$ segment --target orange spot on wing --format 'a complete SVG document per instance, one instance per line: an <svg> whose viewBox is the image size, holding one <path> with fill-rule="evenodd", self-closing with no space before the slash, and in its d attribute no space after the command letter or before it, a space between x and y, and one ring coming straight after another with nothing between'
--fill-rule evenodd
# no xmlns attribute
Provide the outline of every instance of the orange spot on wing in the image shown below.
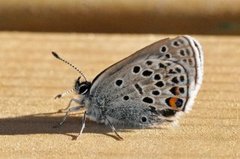
<svg viewBox="0 0 240 159"><path fill-rule="evenodd" d="M170 106L175 109L177 109L176 102L177 102L177 98L175 97L171 97L169 101Z"/></svg>

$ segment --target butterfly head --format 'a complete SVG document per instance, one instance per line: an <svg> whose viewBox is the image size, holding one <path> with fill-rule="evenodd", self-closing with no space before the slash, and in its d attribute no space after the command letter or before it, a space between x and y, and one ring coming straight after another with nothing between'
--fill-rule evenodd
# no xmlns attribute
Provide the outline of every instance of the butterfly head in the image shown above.
<svg viewBox="0 0 240 159"><path fill-rule="evenodd" d="M80 74L80 75L75 82L74 85L73 89L67 91L56 96L55 99L58 98L60 98L73 92L74 92L80 95L86 95L89 91L91 87L92 83L87 81L87 80L83 73L75 66L59 56L57 53L53 52L52 51L53 56L59 60L65 63L70 66ZM81 76L82 77L84 78L84 81L80 81Z"/></svg>
<svg viewBox="0 0 240 159"><path fill-rule="evenodd" d="M92 82L85 81L81 82L80 79L80 78L79 76L75 82L74 89L76 93L80 95L84 95L88 93L90 89L92 84L90 83Z"/></svg>

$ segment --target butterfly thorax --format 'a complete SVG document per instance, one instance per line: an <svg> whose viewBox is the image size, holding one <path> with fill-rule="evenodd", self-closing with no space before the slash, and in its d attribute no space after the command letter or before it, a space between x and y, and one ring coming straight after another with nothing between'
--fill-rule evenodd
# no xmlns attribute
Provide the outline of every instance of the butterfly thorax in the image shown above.
<svg viewBox="0 0 240 159"><path fill-rule="evenodd" d="M104 107L99 104L93 104L91 95L89 93L80 97L81 103L85 108L86 110L86 114L89 119L93 121L95 121L99 123L103 123L104 121Z"/></svg>

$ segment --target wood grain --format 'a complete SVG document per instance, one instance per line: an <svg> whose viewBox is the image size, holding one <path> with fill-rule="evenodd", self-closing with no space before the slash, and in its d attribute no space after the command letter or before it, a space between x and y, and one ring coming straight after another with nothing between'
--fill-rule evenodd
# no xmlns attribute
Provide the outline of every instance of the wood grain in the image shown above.
<svg viewBox="0 0 240 159"><path fill-rule="evenodd" d="M240 122L239 118L240 106L239 94L240 84L240 37L222 36L194 36L202 43L205 54L205 71L203 84L192 111L184 116L179 122L179 126L155 129L126 130L119 132L124 139L123 141L117 141L108 127L88 121L84 133L78 141L71 140L80 130L81 113L71 115L63 127L57 130L51 127L62 119L63 113L55 113L67 105L70 97L58 100L52 98L57 94L72 87L74 80L78 75L74 70L54 59L51 54L53 50L80 68L90 81L105 68L145 46L164 37L174 37L174 35L145 35L69 34L35 33L0 32L0 150L1 158L239 158L240 140Z"/></svg>
<svg viewBox="0 0 240 159"><path fill-rule="evenodd" d="M127 0L119 0L115 1L109 0L57 0L36 0L32 1L26 0L9 0L11 1L3 0L0 3L0 30L23 31L68 32L84 32L115 33L159 33L192 34L205 34L240 35L240 0L234 0L229 1L223 0L180 0L153 0L146 2L146 0L131 1Z"/></svg>

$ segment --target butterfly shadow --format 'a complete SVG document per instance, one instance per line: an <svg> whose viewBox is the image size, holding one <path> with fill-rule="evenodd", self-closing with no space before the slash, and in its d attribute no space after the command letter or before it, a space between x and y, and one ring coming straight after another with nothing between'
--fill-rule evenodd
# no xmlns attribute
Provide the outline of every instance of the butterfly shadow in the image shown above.
<svg viewBox="0 0 240 159"><path fill-rule="evenodd" d="M75 139L81 128L82 122L81 115L77 114L72 115L68 117L66 121L61 127L55 128L53 127L56 126L63 118L63 116L56 116L57 112L53 112L55 113L43 113L17 117L11 118L0 118L0 135L17 135L38 134L64 134L68 136L71 136L73 140ZM117 140L119 140L119 138L113 133L112 133L111 129L103 124L98 124L94 122L87 120L86 123L86 127L83 132L84 133L94 133L103 134L111 137ZM124 132L131 131L133 131L129 129L119 129L118 131ZM71 134L74 133L75 135Z"/></svg>

